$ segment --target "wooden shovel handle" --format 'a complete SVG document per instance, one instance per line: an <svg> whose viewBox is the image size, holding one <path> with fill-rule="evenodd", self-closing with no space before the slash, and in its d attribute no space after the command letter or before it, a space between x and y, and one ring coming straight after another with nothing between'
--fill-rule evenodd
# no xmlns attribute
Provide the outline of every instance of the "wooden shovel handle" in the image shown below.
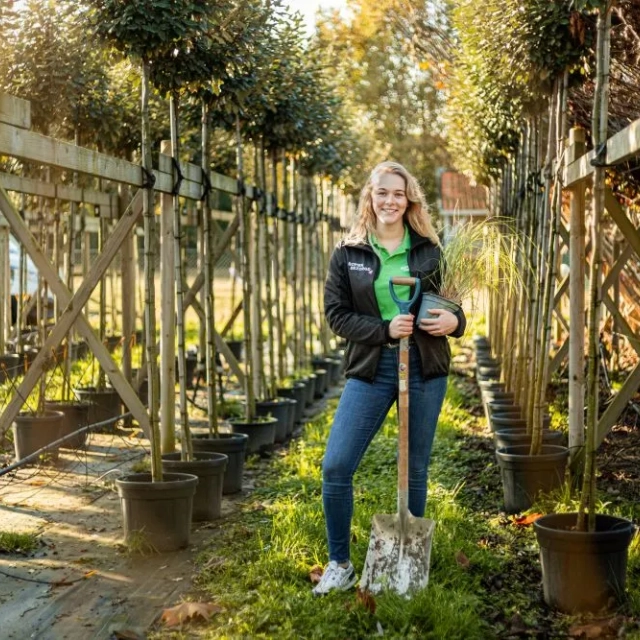
<svg viewBox="0 0 640 640"><path fill-rule="evenodd" d="M403 526L408 514L408 491L409 459L409 338L402 338L399 345L398 390L398 407L399 429L398 456L398 512Z"/></svg>
<svg viewBox="0 0 640 640"><path fill-rule="evenodd" d="M416 283L416 278L411 277L396 276L391 278L391 282L395 285L414 286Z"/></svg>

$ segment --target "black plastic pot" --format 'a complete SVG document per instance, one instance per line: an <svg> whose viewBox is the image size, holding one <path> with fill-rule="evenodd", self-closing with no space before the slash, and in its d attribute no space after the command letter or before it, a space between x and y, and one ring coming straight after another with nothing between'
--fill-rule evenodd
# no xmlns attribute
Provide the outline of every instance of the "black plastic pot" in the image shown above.
<svg viewBox="0 0 640 640"><path fill-rule="evenodd" d="M477 375L480 379L487 379L500 378L501 372L501 367L498 365L478 365L476 369Z"/></svg>
<svg viewBox="0 0 640 640"><path fill-rule="evenodd" d="M163 473L163 482L153 482L149 473L127 475L115 481L122 507L125 542L132 545L147 544L157 551L171 551L186 547L189 543L192 517L193 499L198 481L196 476L184 473Z"/></svg>
<svg viewBox="0 0 640 640"><path fill-rule="evenodd" d="M495 366L500 367L502 362L501 358L497 356L491 356L489 352L484 352L476 352L476 364L484 366Z"/></svg>
<svg viewBox="0 0 640 640"><path fill-rule="evenodd" d="M508 404L508 403L513 404L515 403L515 395L513 392L509 392L502 389L486 389L482 391L482 397L484 402L494 402Z"/></svg>
<svg viewBox="0 0 640 640"><path fill-rule="evenodd" d="M477 382L482 394L486 390L499 390L506 391L506 383L495 379L489 379L487 380L481 380Z"/></svg>
<svg viewBox="0 0 640 640"><path fill-rule="evenodd" d="M482 335L474 335L472 339L476 350L480 350L484 349L488 350L490 347L490 341L486 336Z"/></svg>
<svg viewBox="0 0 640 640"><path fill-rule="evenodd" d="M543 445L541 454L533 456L529 455L529 447L525 445L515 445L496 450L496 456L501 472L505 509L509 513L518 513L529 508L539 492L548 492L560 487L564 481L565 472L569 451L566 447L551 445Z"/></svg>
<svg viewBox="0 0 640 640"><path fill-rule="evenodd" d="M88 344L85 340L81 340L74 344L75 350L75 358L79 360L85 358L89 355L90 351Z"/></svg>
<svg viewBox="0 0 640 640"><path fill-rule="evenodd" d="M316 374L320 370L326 370L326 381L325 392L331 386L337 383L341 372L341 363L338 361L330 357L316 357L312 359L312 366Z"/></svg>
<svg viewBox="0 0 640 640"><path fill-rule="evenodd" d="M10 379L13 379L24 370L21 356L16 353L7 353L0 356L0 385Z"/></svg>
<svg viewBox="0 0 640 640"><path fill-rule="evenodd" d="M60 437L70 434L89 424L88 419L90 408L89 403L82 402L45 401L45 408L46 410L61 412L63 415L62 427ZM82 448L86 445L87 435L87 431L65 441L62 446L65 448L74 449Z"/></svg>
<svg viewBox="0 0 640 640"><path fill-rule="evenodd" d="M295 428L297 407L298 403L295 399L291 398L283 398L287 400L289 408L287 427L287 437L291 436Z"/></svg>
<svg viewBox="0 0 640 640"><path fill-rule="evenodd" d="M528 427L525 419L513 414L494 413L490 417L490 428L494 431L501 430L507 428L514 428L525 429ZM543 428L550 428L550 416L546 414L543 418Z"/></svg>
<svg viewBox="0 0 640 640"><path fill-rule="evenodd" d="M516 428L504 429L494 432L494 441L496 449L518 445L523 445L530 446L531 442L531 435L526 432L526 429ZM544 429L542 439L543 444L549 444L563 446L565 439L563 431Z"/></svg>
<svg viewBox="0 0 640 640"><path fill-rule="evenodd" d="M452 300L438 295L432 292L422 292L420 306L416 318L416 325L421 320L427 318L431 319L436 317L438 317L430 312L434 309L445 309L455 313L460 310L460 306Z"/></svg>
<svg viewBox="0 0 640 640"><path fill-rule="evenodd" d="M118 416L122 414L122 403L118 393L115 389L109 388L98 390L94 387L74 388L74 393L79 400L90 404L88 419L90 425L107 420ZM99 431L109 433L114 433L115 428L115 422Z"/></svg>
<svg viewBox="0 0 640 640"><path fill-rule="evenodd" d="M314 399L318 400L323 398L328 388L328 379L327 381L328 371L323 368L321 369L315 369L314 373L316 377L316 382L314 394Z"/></svg>
<svg viewBox="0 0 640 640"><path fill-rule="evenodd" d="M339 383L342 372L343 366L342 358L332 357L327 360L329 368L330 373L330 385L335 385Z"/></svg>
<svg viewBox="0 0 640 640"><path fill-rule="evenodd" d="M291 420L291 410L288 398L279 398L274 400L267 400L256 402L256 412L258 416L266 416L270 415L278 421L275 428L274 442L281 443L285 441L291 428L290 422Z"/></svg>
<svg viewBox="0 0 640 640"><path fill-rule="evenodd" d="M317 378L315 374L310 374L301 380L305 383L306 389L306 406L309 407L314 403L316 384Z"/></svg>
<svg viewBox="0 0 640 640"><path fill-rule="evenodd" d="M189 389L193 388L193 381L196 370L198 364L198 360L197 355L193 354L189 354L185 359L186 363L185 375L186 383L186 388ZM176 355L175 364L175 380L177 384L179 381L179 371L178 358Z"/></svg>
<svg viewBox="0 0 640 640"><path fill-rule="evenodd" d="M189 461L182 460L180 452L162 454L162 462L163 472L192 474L199 478L193 500L192 518L194 522L214 520L220 518L221 512L224 478L225 472L229 459L226 454L202 451L194 451L193 460Z"/></svg>
<svg viewBox="0 0 640 640"><path fill-rule="evenodd" d="M495 400L488 400L485 402L489 415L498 412L513 412L518 411L522 413L522 406L511 401L505 400L501 400L497 399Z"/></svg>
<svg viewBox="0 0 640 640"><path fill-rule="evenodd" d="M113 335L111 336L107 336L104 341L105 345L110 353L114 353L117 347L121 345L123 340L122 336L118 335Z"/></svg>
<svg viewBox="0 0 640 640"><path fill-rule="evenodd" d="M577 513L547 514L533 523L540 550L544 599L548 605L563 612L596 611L615 601L619 601L625 590L628 549L635 532L635 525L627 519L596 513L596 526L593 532L576 531Z"/></svg>
<svg viewBox="0 0 640 640"><path fill-rule="evenodd" d="M286 397L294 399L296 402L294 414L294 423L298 423L302 422L304 409L306 402L306 385L300 382L295 382L292 387L282 387L277 389L277 395L280 397Z"/></svg>
<svg viewBox="0 0 640 640"><path fill-rule="evenodd" d="M232 419L228 421L231 426L234 433L242 433L247 435L249 439L247 445L246 454L268 454L273 450L273 446L275 442L275 435L277 420L274 418L262 418L259 420L251 421L247 421L243 419Z"/></svg>
<svg viewBox="0 0 640 640"><path fill-rule="evenodd" d="M238 362L242 361L243 340L227 340L225 341L231 352Z"/></svg>
<svg viewBox="0 0 640 640"><path fill-rule="evenodd" d="M228 461L224 474L223 491L223 495L232 494L241 491L244 467L244 462L246 455L246 450L249 437L245 434L236 433L232 434L218 434L218 436L200 435L192 434L192 442L194 451L201 452L208 452L226 454Z"/></svg>
<svg viewBox="0 0 640 640"><path fill-rule="evenodd" d="M20 460L62 437L63 422L64 416L60 411L45 411L43 415L36 415L26 412L17 414L12 425L16 460ZM58 449L56 448L48 451L48 453L54 461L58 458Z"/></svg>

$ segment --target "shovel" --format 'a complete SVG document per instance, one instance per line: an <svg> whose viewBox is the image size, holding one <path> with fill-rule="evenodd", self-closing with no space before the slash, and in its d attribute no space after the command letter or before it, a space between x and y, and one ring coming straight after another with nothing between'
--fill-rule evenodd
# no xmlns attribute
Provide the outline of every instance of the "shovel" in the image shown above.
<svg viewBox="0 0 640 640"><path fill-rule="evenodd" d="M368 550L360 584L361 589L376 594L383 590L388 590L407 596L427 586L429 575L431 545L435 524L433 520L414 517L408 510L409 417L409 338L401 338L399 348L399 362L398 377L399 381L398 402L399 428L398 463L398 513L390 515L384 514L374 514ZM402 314L407 314L420 293L420 279L407 277L393 277L389 283L391 295ZM408 301L398 300L393 285L415 286L414 296Z"/></svg>

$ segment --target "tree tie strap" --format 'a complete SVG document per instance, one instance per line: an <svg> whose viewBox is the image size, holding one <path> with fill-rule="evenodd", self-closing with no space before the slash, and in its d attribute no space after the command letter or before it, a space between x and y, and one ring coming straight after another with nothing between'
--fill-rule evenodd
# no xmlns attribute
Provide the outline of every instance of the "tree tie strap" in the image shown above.
<svg viewBox="0 0 640 640"><path fill-rule="evenodd" d="M171 159L174 173L177 176L171 192L173 196L178 196L180 189L182 183L184 179L184 175L182 174L179 162L172 155Z"/></svg>
<svg viewBox="0 0 640 640"><path fill-rule="evenodd" d="M203 190L200 199L201 201L205 201L208 197L212 190L212 185L207 171L203 167L202 172L202 186Z"/></svg>
<svg viewBox="0 0 640 640"><path fill-rule="evenodd" d="M153 189L156 181L156 177L153 171L149 171L145 166L141 166L142 175L142 179L141 188L148 189Z"/></svg>
<svg viewBox="0 0 640 640"><path fill-rule="evenodd" d="M596 147L596 152L594 157L590 161L591 166L598 168L607 168L615 166L614 164L606 164L607 147L607 143L604 142Z"/></svg>

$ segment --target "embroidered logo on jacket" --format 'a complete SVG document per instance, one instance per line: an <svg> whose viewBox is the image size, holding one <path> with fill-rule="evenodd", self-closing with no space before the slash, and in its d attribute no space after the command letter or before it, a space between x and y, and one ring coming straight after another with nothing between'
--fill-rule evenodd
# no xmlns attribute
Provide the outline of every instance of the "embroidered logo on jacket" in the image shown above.
<svg viewBox="0 0 640 640"><path fill-rule="evenodd" d="M360 263L348 262L348 267L350 271L362 271L366 272L371 275L373 274L373 270L371 267L364 265L366 264Z"/></svg>

